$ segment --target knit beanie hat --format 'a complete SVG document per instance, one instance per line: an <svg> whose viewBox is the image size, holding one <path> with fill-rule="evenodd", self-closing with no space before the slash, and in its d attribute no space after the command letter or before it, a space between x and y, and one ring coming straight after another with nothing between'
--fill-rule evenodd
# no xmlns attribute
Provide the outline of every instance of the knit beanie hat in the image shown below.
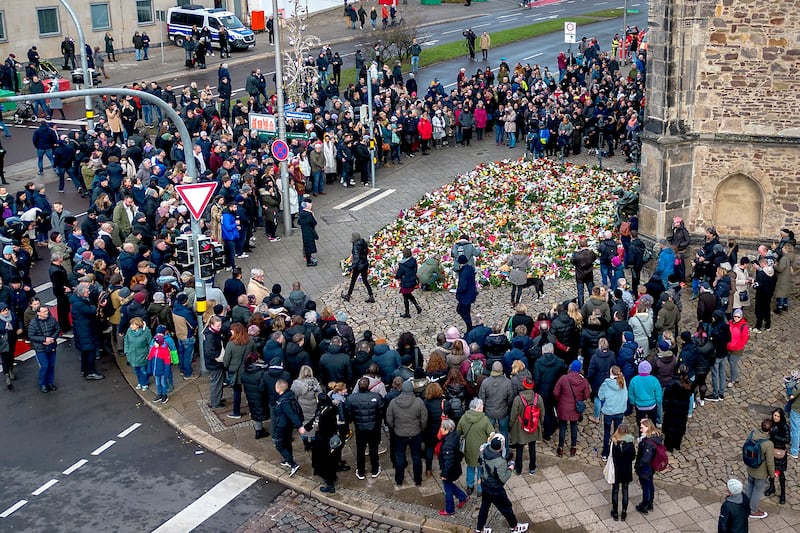
<svg viewBox="0 0 800 533"><path fill-rule="evenodd" d="M667 340L662 338L658 343L658 350L662 352L664 352L669 351L671 347L671 343Z"/></svg>
<svg viewBox="0 0 800 533"><path fill-rule="evenodd" d="M623 333L623 337L626 342L629 342L634 341L635 336L634 335L632 331L626 331Z"/></svg>
<svg viewBox="0 0 800 533"><path fill-rule="evenodd" d="M644 375L642 376L650 375L652 368L651 364L647 361L641 361L643 362L639 363L638 368L639 375Z"/></svg>
<svg viewBox="0 0 800 533"><path fill-rule="evenodd" d="M572 372L580 372L582 368L582 363L578 360L574 360L570 365L569 370Z"/></svg>

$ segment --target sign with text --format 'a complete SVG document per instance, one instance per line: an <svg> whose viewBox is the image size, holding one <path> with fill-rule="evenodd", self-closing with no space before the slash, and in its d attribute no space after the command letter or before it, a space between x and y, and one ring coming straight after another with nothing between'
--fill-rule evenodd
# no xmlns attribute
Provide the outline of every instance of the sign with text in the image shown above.
<svg viewBox="0 0 800 533"><path fill-rule="evenodd" d="M567 21L564 24L564 43L576 43L577 26L575 22Z"/></svg>
<svg viewBox="0 0 800 533"><path fill-rule="evenodd" d="M292 111L288 111L284 114L286 119L291 119L309 121L313 120L313 115L310 113Z"/></svg>
<svg viewBox="0 0 800 533"><path fill-rule="evenodd" d="M265 132L273 134L277 132L277 124L275 116L272 115L249 113L249 130L256 130L260 132Z"/></svg>

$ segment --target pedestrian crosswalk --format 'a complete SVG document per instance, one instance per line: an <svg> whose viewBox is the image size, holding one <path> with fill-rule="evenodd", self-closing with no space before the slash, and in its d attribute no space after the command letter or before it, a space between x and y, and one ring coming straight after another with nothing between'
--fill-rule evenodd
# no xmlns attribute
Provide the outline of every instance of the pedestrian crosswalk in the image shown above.
<svg viewBox="0 0 800 533"><path fill-rule="evenodd" d="M260 478L241 472L234 472L221 481L202 496L197 499L156 529L152 533L183 533L191 531L200 525L224 507L258 480Z"/></svg>
<svg viewBox="0 0 800 533"><path fill-rule="evenodd" d="M334 210L341 210L358 211L393 194L397 190L393 189L380 190L382 189L375 187L377 188L370 188L361 193L338 204L333 207Z"/></svg>

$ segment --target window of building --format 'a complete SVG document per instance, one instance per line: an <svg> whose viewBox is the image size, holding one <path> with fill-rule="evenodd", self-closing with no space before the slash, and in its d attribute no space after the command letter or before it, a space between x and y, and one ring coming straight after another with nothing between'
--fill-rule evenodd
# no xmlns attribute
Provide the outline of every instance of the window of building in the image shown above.
<svg viewBox="0 0 800 533"><path fill-rule="evenodd" d="M37 8L37 16L40 36L55 35L60 33L59 19L58 14L58 8L56 7Z"/></svg>
<svg viewBox="0 0 800 533"><path fill-rule="evenodd" d="M138 24L150 24L154 22L153 9L153 4L152 0L137 0L136 3L137 16L137 20Z"/></svg>
<svg viewBox="0 0 800 533"><path fill-rule="evenodd" d="M7 41L7 38L5 24L5 15L3 11L0 11L0 41Z"/></svg>
<svg viewBox="0 0 800 533"><path fill-rule="evenodd" d="M90 8L92 27L93 31L111 29L109 6L107 3L98 3L96 4L90 4Z"/></svg>

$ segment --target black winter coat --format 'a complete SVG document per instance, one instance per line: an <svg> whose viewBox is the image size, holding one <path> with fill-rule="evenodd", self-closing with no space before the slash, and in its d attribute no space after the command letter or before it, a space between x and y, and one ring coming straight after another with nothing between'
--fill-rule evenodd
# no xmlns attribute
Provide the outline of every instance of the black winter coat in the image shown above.
<svg viewBox="0 0 800 533"><path fill-rule="evenodd" d="M620 483L628 483L632 482L633 476L633 463L636 451L636 447L632 441L622 440L612 444L612 455L615 472L615 482Z"/></svg>
<svg viewBox="0 0 800 533"><path fill-rule="evenodd" d="M345 403L345 415L348 421L353 422L356 431L371 431L380 429L383 409L383 400L379 394L370 391L364 392L359 391L352 394L348 397Z"/></svg>
<svg viewBox="0 0 800 533"><path fill-rule="evenodd" d="M215 361L222 353L222 339L221 334L205 329L204 336L203 346L206 369L210 371L222 370L224 367L222 363Z"/></svg>
<svg viewBox="0 0 800 533"><path fill-rule="evenodd" d="M368 255L369 249L366 240L361 237L352 244L352 266L353 270L363 270L369 267Z"/></svg>
<svg viewBox="0 0 800 533"><path fill-rule="evenodd" d="M441 417L443 413L444 397L439 398L425 399L423 401L428 412L428 423L423 435L424 442L432 447L436 444L438 440L437 436L441 425Z"/></svg>
<svg viewBox="0 0 800 533"><path fill-rule="evenodd" d="M548 401L552 400L553 391L558 380L562 375L566 373L566 369L563 360L551 353L544 354L536 361L533 371L533 377L535 386L535 390L544 400Z"/></svg>
<svg viewBox="0 0 800 533"><path fill-rule="evenodd" d="M462 474L462 468L461 464L462 454L460 450L460 440L458 432L452 431L444 437L440 450L439 457L440 476L447 481L454 482L459 479Z"/></svg>
<svg viewBox="0 0 800 533"><path fill-rule="evenodd" d="M267 365L260 361L258 361L246 367L242 373L241 378L250 411L251 417L253 421L262 422L269 419L270 415L266 385L264 378L267 371Z"/></svg>
<svg viewBox="0 0 800 533"><path fill-rule="evenodd" d="M417 283L417 260L413 257L408 257L401 261L398 266L395 276L395 278L400 280L400 286L404 289L413 289Z"/></svg>
<svg viewBox="0 0 800 533"><path fill-rule="evenodd" d="M551 331L561 343L569 347L571 353L576 352L578 335L575 321L565 311L558 314L551 323Z"/></svg>
<svg viewBox="0 0 800 533"><path fill-rule="evenodd" d="M307 256L317 252L316 241L319 238L316 229L317 221L312 212L305 210L301 210L298 217L298 223L301 229L304 254Z"/></svg>
<svg viewBox="0 0 800 533"><path fill-rule="evenodd" d="M73 330L75 335L74 342L76 348L80 351L89 351L96 350L99 345L99 322L96 315L96 307L91 305L89 301L72 293L70 300L72 305L71 309Z"/></svg>

